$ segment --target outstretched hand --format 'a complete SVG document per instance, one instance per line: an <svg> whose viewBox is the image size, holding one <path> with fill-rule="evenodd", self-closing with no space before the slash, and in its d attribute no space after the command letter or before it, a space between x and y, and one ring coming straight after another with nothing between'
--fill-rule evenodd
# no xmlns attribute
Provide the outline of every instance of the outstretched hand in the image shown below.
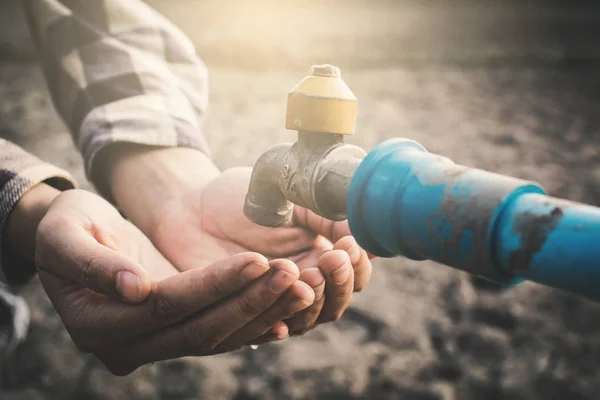
<svg viewBox="0 0 600 400"><path fill-rule="evenodd" d="M242 252L258 252L270 259L285 258L294 261L300 270L300 279L312 287L315 293L315 302L305 310L285 321L291 334L301 334L320 323L337 320L349 305L353 292L361 291L370 279L372 267L368 254L362 250L351 235L347 222L335 222L327 220L304 208L294 207L294 225L280 228L268 228L252 223L243 213L243 206L251 175L251 168L235 168L226 171L201 188L187 190L180 196L172 199L164 206L152 227L150 235L155 245L167 259L179 269L184 271L211 264L215 261Z"/></svg>
<svg viewBox="0 0 600 400"><path fill-rule="evenodd" d="M37 229L35 258L42 284L77 346L83 350L95 353L113 374L126 375L145 363L192 355L208 355L236 349L244 345L282 339L288 336L287 327L281 321L310 306L315 298L313 290L305 283L299 280L300 272L295 264L288 260L268 260L260 254L247 252L223 252L210 257L198 269L195 260L186 258L187 271L181 272L173 266L134 225L122 218L116 209L95 194L79 190L72 190L60 194L51 204ZM185 235L186 226L182 226L174 237Z"/></svg>

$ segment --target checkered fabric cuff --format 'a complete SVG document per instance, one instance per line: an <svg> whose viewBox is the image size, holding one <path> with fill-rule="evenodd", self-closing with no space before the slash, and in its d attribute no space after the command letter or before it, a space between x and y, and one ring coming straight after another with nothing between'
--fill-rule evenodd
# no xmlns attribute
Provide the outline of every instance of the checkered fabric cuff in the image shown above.
<svg viewBox="0 0 600 400"><path fill-rule="evenodd" d="M35 266L30 262L20 258L6 249L3 243L4 233L8 219L15 205L26 192L39 183L44 182L60 190L67 190L76 187L75 180L66 172L56 167L41 161L37 158L26 152L19 147L5 140L0 139L0 281L13 284L26 283L35 273Z"/></svg>

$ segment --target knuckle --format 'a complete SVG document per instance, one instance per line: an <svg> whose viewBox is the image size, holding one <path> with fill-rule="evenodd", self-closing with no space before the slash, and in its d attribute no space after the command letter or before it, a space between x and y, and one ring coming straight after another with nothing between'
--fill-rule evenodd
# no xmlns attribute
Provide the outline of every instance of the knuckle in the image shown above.
<svg viewBox="0 0 600 400"><path fill-rule="evenodd" d="M352 284L348 284L343 286L340 290L336 292L334 297L338 300L340 301L344 301L348 298L351 297L354 290L354 285Z"/></svg>
<svg viewBox="0 0 600 400"><path fill-rule="evenodd" d="M171 298L166 297L161 295L160 290L156 296L152 296L149 302L149 310L151 318L158 321L164 321L165 319L169 319L176 318L184 314L183 307L179 302Z"/></svg>
<svg viewBox="0 0 600 400"><path fill-rule="evenodd" d="M202 326L198 323L194 323L189 325L185 330L185 340L191 351L200 355L203 355L211 352L219 343L214 339L212 335L207 335L206 330L206 326Z"/></svg>
<svg viewBox="0 0 600 400"><path fill-rule="evenodd" d="M91 284L92 286L96 281L98 273L98 261L95 257L90 257L85 259L79 260L78 264L77 272L80 282L92 290Z"/></svg>
<svg viewBox="0 0 600 400"><path fill-rule="evenodd" d="M211 274L211 278L208 285L209 293L211 293L211 297L219 299L226 297L228 294L224 288L223 289L222 283L218 276L218 272L212 272Z"/></svg>
<svg viewBox="0 0 600 400"><path fill-rule="evenodd" d="M253 263L268 263L268 259L260 253L256 252L244 252L237 255L241 259L236 263L237 267L240 271L246 267L246 265Z"/></svg>
<svg viewBox="0 0 600 400"><path fill-rule="evenodd" d="M250 296L242 296L237 303L238 303L238 314L243 316L248 315L253 315L258 314L264 311L259 301Z"/></svg>

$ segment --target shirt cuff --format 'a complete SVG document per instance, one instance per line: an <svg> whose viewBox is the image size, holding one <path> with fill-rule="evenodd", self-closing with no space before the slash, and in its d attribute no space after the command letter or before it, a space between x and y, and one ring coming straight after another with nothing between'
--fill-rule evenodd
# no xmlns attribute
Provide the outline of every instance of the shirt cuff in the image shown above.
<svg viewBox="0 0 600 400"><path fill-rule="evenodd" d="M73 177L64 170L38 160L33 156L28 154L23 157L38 161L34 164L28 165L25 169L19 170L9 169L4 165L0 165L0 281L10 284L25 284L36 274L35 264L28 260L22 258L3 245L3 236L9 216L20 198L29 190L38 184L43 182L59 190L73 189L77 186Z"/></svg>
<svg viewBox="0 0 600 400"><path fill-rule="evenodd" d="M150 105L149 96L123 100L103 107L99 107L91 112L83 123L81 131L81 138L86 139L78 143L85 162L85 170L87 178L94 184L96 191L106 199L114 204L114 199L108 183L108 172L110 168L110 163L119 157L120 152L133 148L145 149L181 147L191 148L200 151L210 158L211 154L205 138L202 132L202 124L198 121L191 122L185 118L180 118L170 111L165 109L155 108Z"/></svg>

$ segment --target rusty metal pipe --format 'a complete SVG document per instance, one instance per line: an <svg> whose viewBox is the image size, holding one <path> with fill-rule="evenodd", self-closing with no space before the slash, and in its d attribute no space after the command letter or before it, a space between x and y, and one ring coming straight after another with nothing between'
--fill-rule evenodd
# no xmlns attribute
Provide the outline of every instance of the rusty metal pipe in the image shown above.
<svg viewBox="0 0 600 400"><path fill-rule="evenodd" d="M282 226L290 222L294 204L307 208L324 217L333 220L346 220L346 201L352 176L365 155L364 151L355 146L344 144L340 137L333 135L319 135L315 141L301 133L298 143L277 145L269 149L259 158L254 167L244 208L244 212L249 219L263 226L276 227Z"/></svg>
<svg viewBox="0 0 600 400"><path fill-rule="evenodd" d="M351 157L351 158L327 162L321 167L322 171L321 176L317 180L315 190L317 202L324 205L328 210L332 210L331 213L342 216L336 220L346 219L347 211L347 202L350 185L353 176L362 161L362 158Z"/></svg>
<svg viewBox="0 0 600 400"><path fill-rule="evenodd" d="M418 143L405 139L392 139L378 145L367 156L361 148L343 143L343 135L353 134L357 100L340 78L339 70L331 66L315 66L307 77L289 93L286 128L298 131L298 143L274 146L259 158L254 169L244 210L251 220L264 226L283 226L291 220L294 204L305 207L326 218L337 221L348 218L351 231L360 246L372 254L383 257L403 256L416 260L432 260L507 285L514 285L526 279L565 290L600 301L600 208L571 202L547 196L544 190L535 183L459 165L444 157L430 153Z"/></svg>
<svg viewBox="0 0 600 400"><path fill-rule="evenodd" d="M263 226L276 227L285 225L291 221L293 209L293 204L286 197L280 187L279 182L283 165L283 160L292 145L291 143L281 143L273 146L260 156L255 165L252 173L244 207L244 213L251 220Z"/></svg>
<svg viewBox="0 0 600 400"><path fill-rule="evenodd" d="M298 131L297 142L292 145L287 144L272 148L262 155L255 164L244 210L247 217L256 223L265 226L275 227L287 224L291 218L294 204L307 208L326 218L337 221L346 219L346 201L352 176L366 153L359 147L344 143L344 135L353 134L356 112L356 98L341 78L339 69L330 65L312 66L309 75L289 92L286 120L286 128Z"/></svg>
<svg viewBox="0 0 600 400"><path fill-rule="evenodd" d="M370 152L357 169L351 182L348 200L348 214L351 231L361 246L371 253L383 257L403 256L416 260L432 260L508 286L517 284L526 279L600 301L600 208L547 196L543 188L536 183L456 164L447 158L431 153L414 141L403 139L392 139L380 144Z"/></svg>

